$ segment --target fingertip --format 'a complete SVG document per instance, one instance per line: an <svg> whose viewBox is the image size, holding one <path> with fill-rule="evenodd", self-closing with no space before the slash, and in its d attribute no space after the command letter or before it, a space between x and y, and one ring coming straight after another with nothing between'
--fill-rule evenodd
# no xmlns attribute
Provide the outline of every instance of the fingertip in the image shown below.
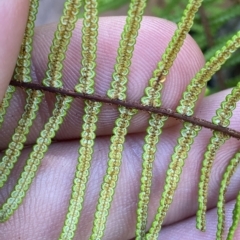
<svg viewBox="0 0 240 240"><path fill-rule="evenodd" d="M1 102L8 85L11 79L14 69L21 44L24 32L27 19L27 15L28 11L29 1L23 0L10 0L8 1L0 1L0 47L1 45L0 52L0 102Z"/></svg>

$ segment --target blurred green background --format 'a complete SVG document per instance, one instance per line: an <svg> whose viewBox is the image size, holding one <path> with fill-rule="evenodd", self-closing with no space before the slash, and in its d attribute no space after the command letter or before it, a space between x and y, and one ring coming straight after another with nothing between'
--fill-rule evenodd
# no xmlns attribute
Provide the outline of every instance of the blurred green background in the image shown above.
<svg viewBox="0 0 240 240"><path fill-rule="evenodd" d="M240 0L204 0L201 8L196 17L195 22L190 33L197 42L205 56L206 60L209 60L216 50L220 49L225 43L236 31L240 30ZM232 58L228 60L219 72L209 82L206 94L211 94L227 88L235 86L240 79L240 51L237 51ZM176 23L180 21L183 11L187 4L188 0L149 0L146 8L145 15L159 17L167 19ZM40 7L36 25L38 26L52 22L57 22L62 12L63 5L65 0L40 0ZM99 11L101 16L111 16L126 15L130 0L99 0ZM81 19L82 15L79 16Z"/></svg>

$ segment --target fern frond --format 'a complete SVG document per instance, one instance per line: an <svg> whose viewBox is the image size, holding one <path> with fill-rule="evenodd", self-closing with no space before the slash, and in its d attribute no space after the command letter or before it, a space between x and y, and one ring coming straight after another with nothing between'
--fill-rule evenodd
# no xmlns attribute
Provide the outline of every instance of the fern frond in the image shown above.
<svg viewBox="0 0 240 240"><path fill-rule="evenodd" d="M61 125L73 99L72 97L57 95L56 98L55 108L52 116L46 124L44 128L41 132L36 144L33 148L33 150L28 159L20 178L11 195L2 206L0 209L0 222L6 221L11 216L21 203L29 188L47 149L60 126ZM62 66L66 51L77 19L77 15L81 4L81 0L69 0L65 3L64 14L58 25L58 29L55 34L49 57L48 69L46 73L47 77L43 80L43 84L46 86L62 87ZM33 118L35 113L30 112ZM36 106L32 107L34 111ZM37 102L41 101L37 98ZM25 138L22 136L21 140ZM28 124L26 124L27 129Z"/></svg>
<svg viewBox="0 0 240 240"><path fill-rule="evenodd" d="M157 69L153 73L153 77L149 81L149 86L145 90L145 96L141 98L141 103L146 106L146 105L150 106L159 107L161 106L161 91L164 83L171 67L184 41L186 36L190 29L192 25L195 14L200 6L202 1L189 1L181 21L178 25L178 27L174 34L163 55L161 60L158 64ZM168 117L155 114L151 114L149 121L149 126L147 130L147 134L145 138L145 143L143 147L143 167L141 179L141 183L137 213L136 239L142 239L145 235L147 220L147 212L150 195L150 189L151 187L153 162L155 157L156 145L158 143L161 132L165 122L168 118Z"/></svg>
<svg viewBox="0 0 240 240"><path fill-rule="evenodd" d="M83 207L94 147L98 117L103 103L113 103L118 105L119 116L115 121L108 157L108 166L102 183L94 219L90 240L103 239L109 212L114 195L120 171L125 140L131 120L137 114L138 109L148 111L150 116L143 147L141 183L137 213L136 239L157 239L163 222L172 201L184 164L192 145L202 126L207 126L214 131L203 162L202 174L199 186L199 208L197 226L203 230L205 226L205 215L208 183L213 161L218 149L230 136L239 137L239 133L227 128L230 123L230 119L240 97L240 82L232 91L222 103L211 123L193 117L196 103L207 82L210 78L240 46L240 32L234 35L232 39L206 63L205 67L199 71L188 86L182 97L176 112L165 108L157 109L162 106L161 96L164 83L189 30L192 26L195 15L203 0L186 0L179 2L175 0L166 0L169 5L164 13L168 14L177 9L175 19L180 16L180 10L188 2L186 9L174 35L150 79L140 103L131 103L127 101L127 86L132 57L143 13L147 0L132 0L120 42L110 88L107 92L107 97L98 96L94 95L95 76L98 28L98 11L100 3L110 3L109 7L117 5L121 1L107 0L67 0L50 49L48 67L43 82L44 86L31 84L31 78L30 71L34 22L37 12L38 0L30 0L30 7L28 20L23 41L16 66L13 84L27 88L26 105L0 165L0 188L5 183L11 170L18 159L45 93L40 90L53 92L56 96L55 108L40 134L27 160L24 168L10 196L0 208L0 223L8 220L22 202L34 178L48 148L61 125L74 98L81 96L84 100L84 111L78 160L72 187L71 197L63 228L60 236L61 240L73 240ZM148 234L146 235L147 216L152 180L153 164L160 134L168 116L175 117L184 121L166 176L166 180L157 213ZM79 82L75 87L75 93L62 88L63 64L75 24L79 16L79 12L82 2L86 3L85 8L82 32L82 61ZM223 177L220 190L218 205L218 229L217 238L221 239L223 235L224 223L224 199L227 187L234 172L240 161L240 156L238 152L230 162ZM223 10L219 8L210 9L213 16L208 27L209 32L216 32L219 25L238 15L238 6L229 9L224 16L217 14ZM0 106L0 128L3 122L6 111L15 89L10 85ZM228 240L232 239L237 226L240 220L240 192L233 213L233 224L229 231ZM205 0L203 4L207 14L209 10L208 4L218 4L224 0ZM198 23L191 29L198 34L203 27L199 22L201 13L196 16ZM240 58L236 57L225 64L235 64ZM198 36L199 41L210 36ZM208 52L209 53L216 50L220 45ZM202 46L207 46L206 43L201 42ZM220 42L226 41L222 37Z"/></svg>
<svg viewBox="0 0 240 240"><path fill-rule="evenodd" d="M120 107L119 110L120 114L118 119L116 120L115 125L113 132L114 134L111 138L111 142L109 155L107 172L102 183L100 195L98 201L97 210L95 214L94 225L90 239L93 240L98 239L102 239L104 233L106 222L109 212L110 207L112 202L116 187L121 165L123 147L125 140L125 136L127 133L127 129L133 116L136 114L137 110L133 109L128 109L124 107Z"/></svg>
<svg viewBox="0 0 240 240"><path fill-rule="evenodd" d="M33 81L30 75L31 71L30 67L31 65L31 60L32 46L34 31L36 16L38 11L39 1L40 0L31 0L30 2L29 13L24 36L19 55L17 61L15 71L14 79L18 80L17 81L29 82Z"/></svg>
<svg viewBox="0 0 240 240"><path fill-rule="evenodd" d="M15 72L14 79L18 81L29 82L31 81L30 70L31 61L32 45L32 41L34 33L34 26L35 26L34 22L36 18L37 12L38 12L39 0L32 0L30 1L29 12L23 40L20 50L15 69ZM13 94L15 91L15 87L11 86L8 86L8 88L1 104L0 105L0 129L5 117L6 111L12 98Z"/></svg>
<svg viewBox="0 0 240 240"><path fill-rule="evenodd" d="M30 155L25 166L23 171L15 187L10 196L2 206L0 209L0 222L3 222L9 219L14 212L19 206L22 202L30 186L40 164L51 142L51 140L55 135L56 131L58 130L60 125L61 125L73 99L70 97L64 97L57 95L56 97L57 99L53 113L52 117L49 120L45 125L43 130L41 131L40 136L37 140L36 146L34 144L33 150Z"/></svg>
<svg viewBox="0 0 240 240"><path fill-rule="evenodd" d="M234 236L234 234L240 222L240 192L239 192L237 197L233 212L233 221L228 233L227 240L232 240Z"/></svg>
<svg viewBox="0 0 240 240"><path fill-rule="evenodd" d="M6 151L5 150L5 154L1 160L0 165L0 188L2 187L7 180L8 177L17 160L20 155L25 143L27 139L26 137L29 132L29 130L32 125L33 121L36 117L37 112L39 108L39 105L41 101L44 94L40 91L36 90L27 90L28 97L27 98L25 107L24 112L21 119L19 120L18 125L12 137L12 141L10 142Z"/></svg>
<svg viewBox="0 0 240 240"><path fill-rule="evenodd" d="M97 8L98 4L96 0L86 0L84 9L85 9L83 24L82 33L82 61L81 76L79 80L80 83L75 86L75 91L81 93L90 94L94 94L94 80L96 73L95 74L96 60L97 43L98 29L98 12Z"/></svg>
<svg viewBox="0 0 240 240"><path fill-rule="evenodd" d="M131 60L139 29L142 18L143 12L146 6L146 0L131 0L130 7L122 35L121 34L121 39L119 44L118 55L116 60L117 62L114 67L114 72L112 76L111 88L106 92L109 98L113 99L126 100L126 85L128 81L128 76L131 63Z"/></svg>
<svg viewBox="0 0 240 240"><path fill-rule="evenodd" d="M240 162L240 153L236 153L234 157L229 163L225 171L221 182L219 194L218 198L217 209L218 216L217 235L216 233L217 240L221 240L223 239L225 216L225 211L224 207L225 201L225 196L227 189L228 186L230 182L230 180L236 170L236 169Z"/></svg>
<svg viewBox="0 0 240 240"><path fill-rule="evenodd" d="M143 153L142 157L143 161L142 166L141 185L140 188L138 206L137 213L136 238L136 240L140 240L145 236L147 221L148 203L149 205L150 194L152 179L153 163L155 159L155 154L157 149L156 146L159 141L159 136L161 135L163 126L164 126L165 122L169 117L161 115L155 114L151 114L149 121L149 125L147 129L147 134L145 137L145 142L143 148Z"/></svg>
<svg viewBox="0 0 240 240"><path fill-rule="evenodd" d="M216 155L217 150L225 143L225 141L229 139L229 136L224 134L223 133L214 131L209 144L207 148L207 152L204 155L203 168L202 166L200 180L199 184L198 203L197 220L196 218L197 223L196 226L199 230L204 231L205 231L206 226L205 213L207 209L207 196L208 186L212 165Z"/></svg>
<svg viewBox="0 0 240 240"><path fill-rule="evenodd" d="M33 121L36 117L36 112L38 111L39 105L44 94L41 91L29 90L27 92L27 98L25 107L24 112L12 137L12 141L9 143L8 148L5 153L0 163L0 188L4 185L22 150L31 126ZM39 1L37 0L30 1L29 14L23 40L20 51L17 61L14 78L18 81L23 82L31 82L32 80L30 75L31 71L31 60L32 46L34 31L34 23L38 9ZM5 110L8 106L14 90L8 87L7 94L4 100L5 104Z"/></svg>
<svg viewBox="0 0 240 240"><path fill-rule="evenodd" d="M125 136L127 133L127 129L133 116L137 113L137 109L128 109L124 107L119 107L119 117L115 122L115 126L113 130L113 135L111 138L111 143L108 158L108 168L101 187L100 197L99 197L93 225L94 225L90 239L93 240L98 239L102 239L104 232L108 214L114 195L122 160L122 153L125 140ZM112 77L111 87L107 92L108 97L112 99L125 100L126 98L126 88L131 61L132 56L144 10L146 6L146 0L132 0L131 2L126 21L119 45L118 54Z"/></svg>
<svg viewBox="0 0 240 240"><path fill-rule="evenodd" d="M96 123L98 120L98 116L102 104L98 102L85 101L85 114L83 118L84 122L82 127L83 131L81 135L82 138L80 142L81 146L79 150L79 155L77 168L75 173L75 177L73 183L72 192L70 201L68 211L64 225L61 235L59 239L65 240L68 239L73 239L81 213L82 208L86 190L86 186L89 176L89 171L91 163L92 158L95 135L96 127Z"/></svg>
<svg viewBox="0 0 240 240"><path fill-rule="evenodd" d="M160 205L158 209L148 234L146 235L146 239L157 239L158 234L161 229L162 224L168 210L172 202L175 191L178 185L184 164L194 140L194 139L198 134L202 127L189 123L185 122L182 130L181 131L181 135L178 140L178 145L174 149L174 153L171 158L171 162L168 168L163 192L160 201Z"/></svg>
<svg viewBox="0 0 240 240"><path fill-rule="evenodd" d="M201 170L201 173L199 185L199 195L198 199L199 207L197 213L197 228L203 231L205 230L205 214L207 207L207 194L209 179L213 162L217 151L220 147L222 145L230 138L229 136L220 132L214 131L209 144L206 152L204 155L203 166ZM229 126L233 111L236 107L236 102L240 101L240 82L232 91L231 94L227 95L225 100L221 103L221 107L216 111L216 116L212 118L212 122L217 125L221 125L225 127Z"/></svg>
<svg viewBox="0 0 240 240"><path fill-rule="evenodd" d="M98 120L98 115L101 109L102 103L89 101L87 100L85 103L83 122L80 144L78 163L73 181L72 192L67 215L62 232L59 239L65 240L69 239L73 239L82 210L86 187L89 176L89 170L92 158L96 127L96 124ZM75 86L75 90L80 93L90 94L94 94L94 84L96 61L98 26L98 12L97 10L98 4L96 0L86 0L84 9L85 9L82 32L82 63L81 76L79 80L79 84Z"/></svg>
<svg viewBox="0 0 240 240"><path fill-rule="evenodd" d="M49 60L45 78L43 80L43 86L50 86L58 88L62 87L63 83L62 82L62 76L63 62L65 58L65 53L69 44L72 34L73 29L75 28L75 24L78 18L77 16L79 12L82 2L81 0L67 0L64 6L63 15L61 18L56 30L51 48L50 49L51 51L48 57Z"/></svg>
<svg viewBox="0 0 240 240"><path fill-rule="evenodd" d="M5 118L7 108L9 107L10 101L12 98L14 91L15 93L16 88L13 86L8 86L7 90L2 101L0 105L0 127L1 129L2 124L4 121L4 116Z"/></svg>
<svg viewBox="0 0 240 240"><path fill-rule="evenodd" d="M166 182L158 210L149 232L146 236L147 239L156 239L167 210L169 207L174 193L178 183L184 162L187 157L187 151L189 151L194 139L197 135L200 130L199 126L195 126L189 123L184 123L184 127L181 131L181 135L178 140L178 144L175 148L172 156L172 160L169 166L167 173ZM206 63L204 68L199 71L187 87L187 91L184 92L180 104L177 108L177 112L189 116L193 115L194 111L195 104L206 83L211 77L239 46L240 32L233 37L232 41L229 41L226 46L222 50L217 52L215 56L210 61ZM186 144L186 151L186 153L184 149L182 143Z"/></svg>
<svg viewBox="0 0 240 240"><path fill-rule="evenodd" d="M207 82L215 72L217 72L220 68L226 61L240 46L240 31L234 35L232 39L227 42L225 46L214 55L196 75L191 81L189 85L187 87L187 91L184 92L183 95L182 99L180 100L180 104L177 108L177 112L184 114L188 116L192 116L194 112L195 104L198 99L198 97L202 91L202 90L205 86Z"/></svg>

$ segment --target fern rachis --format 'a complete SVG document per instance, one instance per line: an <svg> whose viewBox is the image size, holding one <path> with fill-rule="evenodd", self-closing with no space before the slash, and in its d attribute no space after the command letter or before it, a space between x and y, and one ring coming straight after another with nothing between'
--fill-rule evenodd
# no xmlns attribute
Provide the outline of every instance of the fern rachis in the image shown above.
<svg viewBox="0 0 240 240"><path fill-rule="evenodd" d="M122 164L115 196L110 213L105 233L105 238L116 239L117 235L120 239L131 238L134 236L134 220L130 222L128 220L135 217L136 209L136 205L131 203L137 202L137 196L136 189L139 188L140 171L137 166L140 168L141 151L142 141L144 134L137 133L145 130L146 122L143 116L146 117L146 114L139 112L132 120L129 130L132 134L126 137L125 148L123 155ZM98 125L100 128L97 132L95 151L93 155L93 165L91 169L93 176L90 176L88 187L90 191L86 193L86 198L82 212L83 220L80 219L81 232L77 232L78 237L80 233L80 239L89 236L93 219L92 219L99 189L101 180L104 174L106 167L106 157L107 153L105 149L108 149L108 138L98 135L101 133L106 136L111 133L101 129L101 123L112 126L115 117L109 118L107 110L103 108ZM187 41L188 45L183 46L182 51L175 62L168 79L166 83L166 87L163 92L163 107L175 109L178 104L181 93L200 66L201 64L201 55L183 50L188 48L191 49L195 46L188 37ZM176 139L179 133L180 127L179 122L173 122L172 128L164 129L160 142L157 146L156 160L153 170L153 184L152 188L158 191L153 191L150 199L149 212L149 220L153 218L154 207L156 209L160 190L159 187L164 181L165 173L173 148L176 143L173 139ZM176 221L194 214L196 210L195 208L189 209L188 206L193 205L196 199L190 198L186 200L181 195L185 190L190 189L190 192L195 190L197 178L199 171L200 154L190 151L182 177L183 180L179 182L179 190L176 191L175 198L179 201L173 201L170 211L176 210L175 213L170 214L170 218L165 219L169 223ZM133 60L129 77L129 86L128 90L131 94L131 86L140 98L142 95L142 91L146 85L147 80L138 81L140 76L148 75L146 79L148 80L151 75L151 71L155 68L154 64L159 58L159 53L153 53L157 56L154 63L153 58L149 57L152 66L146 73L139 71L139 59L135 69ZM52 144L46 157L43 161L43 166L40 166L40 174L42 169L51 172L51 169L44 169L44 161L48 161L48 156L62 156L67 160L76 158L73 153L77 149L79 144L74 141L70 143L65 142ZM97 66L96 85L96 89L101 86L100 91L104 94L108 88L106 83L110 83L110 78L104 79L98 78L98 74L102 75L102 68ZM205 137L211 134L206 130L202 130L199 137L195 138L195 144L192 148L202 153L205 149L206 145L201 139L201 135L205 133ZM227 142L220 151L227 149L227 158L231 158L239 146L236 140L231 139L230 144ZM59 206L63 206L61 211L58 216L60 216L59 220L63 221L63 216L66 210L66 201L59 203L59 199L57 207L52 200L52 208L59 209ZM146 48L149 49L149 35L145 34L142 38L140 33L138 41L144 43L141 48L146 44ZM155 21L158 28L160 22L151 19L147 19L142 23L144 31L144 25L148 26L148 20L151 27ZM206 99L201 103L200 107L205 104L209 107L218 99L213 97L213 100ZM70 132L63 136L59 135L63 140L78 137ZM56 158L56 163L53 163L54 172L61 167ZM62 224L54 230L51 237L57 238L57 231L61 228ZM176 89L176 85L179 84L179 79L183 79L182 86L183 89ZM64 179L67 180L69 174L73 177L73 174L63 171ZM140 48L138 50L136 44L136 49L135 56L142 56ZM210 199L216 187L210 185ZM206 108L202 107L201 111L196 110L195 114L198 116ZM73 121L70 117L65 124L65 127ZM99 43L101 43L101 33L105 33L100 29L99 33ZM213 170L212 174L222 175L213 169ZM64 97L58 95L57 98L64 101ZM197 159L193 163L189 164L190 159ZM73 111L79 111L77 104ZM234 115L233 118L233 128L238 129L234 124ZM115 26L114 23L108 23L108 26ZM217 160L217 162L223 159L221 155ZM160 169L157 175L154 169ZM195 169L196 174L192 174L192 169ZM179 214L179 209L186 209ZM153 41L153 46L150 45L150 48L154 47L155 38ZM112 225L114 221L118 221L116 225ZM190 171L190 182L186 181L189 177ZM55 193L53 199L59 194ZM65 189L70 189L68 184ZM189 74L189 78L186 77L186 73ZM7 188L3 187L3 193ZM235 190L231 196L237 193ZM163 25L168 23L162 21ZM195 69L190 70L193 65ZM164 41L165 41L161 34L159 34ZM167 229L162 233L166 234ZM159 45L155 48L159 50ZM67 67L68 60L65 61ZM66 150L61 152L61 148ZM123 199L120 203L118 199ZM13 217L10 221L15 221ZM6 224L0 226L4 228ZM237 104L236 112L239 107ZM172 34L169 34L169 40ZM74 41L73 45L78 43ZM53 180L51 186L54 186ZM55 187L59 184L57 181ZM142 129L138 130L141 125ZM32 194L30 189L29 195ZM101 58L101 50L99 55ZM59 83L55 86L59 87ZM54 154L54 146L56 148ZM49 184L45 185L49 188ZM70 190L66 191L70 194ZM71 112L68 113L71 117ZM24 149L24 152L29 151ZM148 64L150 62L145 60ZM135 174L131 175L133 171ZM45 214L49 214L47 211Z"/></svg>

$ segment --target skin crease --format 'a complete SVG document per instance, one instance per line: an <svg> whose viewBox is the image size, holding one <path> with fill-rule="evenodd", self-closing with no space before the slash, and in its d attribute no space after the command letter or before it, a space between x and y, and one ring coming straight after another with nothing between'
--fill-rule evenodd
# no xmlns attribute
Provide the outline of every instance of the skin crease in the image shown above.
<svg viewBox="0 0 240 240"><path fill-rule="evenodd" d="M36 177L23 203L7 223L0 224L0 235L2 240L12 239L41 240L57 239L61 230L67 209L78 153L83 101L75 100L55 140L43 160ZM184 167L180 182L159 239L190 239L214 239L216 230L216 204L220 179L227 163L240 146L238 140L230 139L219 151L211 174L207 218L207 233L202 233L195 229L195 213L197 209L197 188L202 158L212 132L204 128L197 137ZM147 123L147 113L140 113L133 120L126 140L120 176L107 224L104 239L125 240L134 238L136 213L141 170L141 157L144 134ZM133 58L129 80L128 101L139 101L144 89L151 74L173 33L175 25L164 20L146 17L143 21ZM75 239L86 239L90 236L94 213L102 179L105 173L109 143L109 137L117 114L116 107L105 105L102 111L99 122L95 148L85 202ZM175 109L179 101L182 92L193 76L204 65L204 60L200 50L192 39L188 37L172 69L163 89L163 106ZM96 94L104 95L109 86L112 71L115 61L119 38L121 33L125 18L100 18L96 84ZM149 213L148 229L154 217L159 201L164 182L165 175L182 123L171 119L164 130L159 143L154 164L153 182ZM56 25L47 25L36 30L34 46L32 75L35 82L40 82L46 69L48 50ZM80 34L81 22L79 22L69 49L65 63L64 76L64 87L72 89L78 78L80 55ZM5 149L18 119L23 110L25 95L19 90L12 101L1 132L0 149ZM226 90L199 101L196 116L210 120L223 99L231 90ZM29 137L28 144L33 144L44 123L50 115L54 105L54 96L47 93ZM31 148L27 147L23 152L6 185L0 190L0 204L5 201L17 180ZM233 202L239 190L238 185L240 178L240 169L237 169L227 193L226 215L227 227L231 225L231 213L233 206ZM239 103L232 117L231 127L239 131L240 129L237 113L240 109ZM10 80L6 78L1 83L4 88ZM17 56L13 55L11 61L15 64ZM236 239L240 238L240 230L236 235ZM20 43L16 40L16 45Z"/></svg>

